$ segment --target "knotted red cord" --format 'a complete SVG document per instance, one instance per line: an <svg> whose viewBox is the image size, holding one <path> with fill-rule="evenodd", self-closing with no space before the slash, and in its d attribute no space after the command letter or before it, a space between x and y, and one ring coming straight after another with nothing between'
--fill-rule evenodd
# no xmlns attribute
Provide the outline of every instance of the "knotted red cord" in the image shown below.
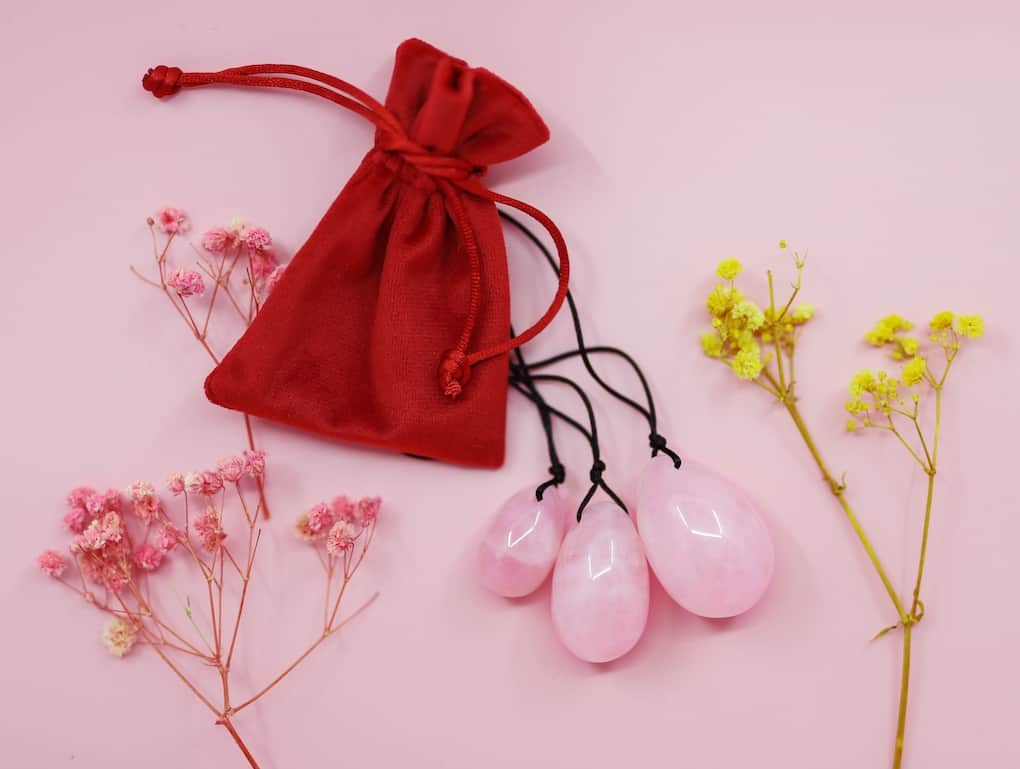
<svg viewBox="0 0 1020 769"><path fill-rule="evenodd" d="M566 298L569 282L569 256L562 234L548 216L533 206L490 190L478 179L486 170L457 157L433 153L410 139L398 120L384 105L354 86L336 77L300 66L277 64L259 64L206 73L184 73L179 68L160 65L148 70L142 81L143 87L159 99L169 96L183 88L219 84L253 87L274 87L301 91L322 97L356 113L373 123L383 134L377 144L381 150L396 154L435 180L445 200L468 258L471 273L469 303L463 330L455 346L444 354L439 367L439 381L445 396L457 397L470 377L470 369L474 364L506 353L536 337L554 318ZM548 231L555 245L560 264L558 288L546 312L524 332L499 344L467 353L481 306L481 262L475 234L458 195L457 189L484 199L512 207L535 219Z"/></svg>

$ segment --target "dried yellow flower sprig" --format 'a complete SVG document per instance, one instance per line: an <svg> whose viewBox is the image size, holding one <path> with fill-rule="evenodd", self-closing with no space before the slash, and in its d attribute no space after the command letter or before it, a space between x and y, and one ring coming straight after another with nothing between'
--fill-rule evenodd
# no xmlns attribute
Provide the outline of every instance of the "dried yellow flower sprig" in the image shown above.
<svg viewBox="0 0 1020 769"><path fill-rule="evenodd" d="M701 346L706 355L724 361L739 378L764 384L758 381L770 362L775 361L777 369L773 378L783 380L788 367L792 376L793 354L796 338L801 327L813 317L815 311L812 305L803 304L793 307L793 302L799 290L804 261L796 254L795 261L798 272L792 295L787 303L780 308L776 307L771 273L769 273L770 303L764 310L748 298L735 286L735 280L742 270L741 262L731 258L720 263L715 273L726 282L716 285L707 299L706 306L712 317L713 330L701 334ZM784 366L783 355L789 358L788 366Z"/></svg>
<svg viewBox="0 0 1020 769"><path fill-rule="evenodd" d="M700 335L701 346L706 355L725 364L738 378L750 381L778 400L789 413L831 492L835 496L867 554L897 614L898 622L878 633L878 637L898 628L904 629L901 683L893 766L898 769L902 762L909 683L912 630L924 615L924 604L920 597L930 523L940 435L943 391L947 376L965 340L978 339L985 331L981 316L940 312L931 319L926 342L911 334L915 326L899 315L887 315L865 334L866 342L889 351L890 358L899 364L896 372L861 370L851 378L847 430L870 428L892 432L929 476L922 539L912 600L909 610L893 586L882 563L848 501L845 480L831 474L796 404L794 368L796 344L804 325L816 315L813 305L793 305L800 291L805 259L794 251L796 278L787 302L777 305L772 271L768 271L769 305L762 309L740 291L735 282L743 268L737 259L721 261L715 273L725 282L715 285L706 303L713 329ZM923 391L934 392L935 414L933 435L926 437L919 416ZM932 362L940 348L945 362L936 372ZM787 249L786 241L780 241L780 249Z"/></svg>

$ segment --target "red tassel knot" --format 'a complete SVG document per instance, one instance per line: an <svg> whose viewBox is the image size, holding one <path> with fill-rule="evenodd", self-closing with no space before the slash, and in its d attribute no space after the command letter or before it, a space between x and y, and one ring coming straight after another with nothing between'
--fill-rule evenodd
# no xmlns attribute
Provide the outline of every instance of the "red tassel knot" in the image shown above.
<svg viewBox="0 0 1020 769"><path fill-rule="evenodd" d="M439 378L443 394L454 399L461 394L464 386L470 378L470 367L467 363L465 353L457 350L451 350L445 354L440 365Z"/></svg>
<svg viewBox="0 0 1020 769"><path fill-rule="evenodd" d="M149 69L143 78L142 83L144 89L150 92L157 98L162 98L175 94L181 87L180 82L183 72L179 67L168 67L162 64Z"/></svg>

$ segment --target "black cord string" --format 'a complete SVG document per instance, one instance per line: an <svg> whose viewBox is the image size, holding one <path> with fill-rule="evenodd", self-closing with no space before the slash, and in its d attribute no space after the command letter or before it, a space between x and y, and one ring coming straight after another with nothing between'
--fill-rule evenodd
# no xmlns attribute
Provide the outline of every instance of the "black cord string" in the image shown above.
<svg viewBox="0 0 1020 769"><path fill-rule="evenodd" d="M513 352L519 366L517 373L523 388L515 387L532 400L538 411L545 435L550 464L548 471L551 477L536 488L535 495L537 500L541 501L546 490L553 486L558 486L564 482L566 475L566 470L559 458L555 443L554 429L552 422L552 415L549 405L544 399L534 382L520 347L516 347ZM512 338L516 335L511 325L510 333ZM589 444L591 439L588 435Z"/></svg>
<svg viewBox="0 0 1020 769"><path fill-rule="evenodd" d="M593 407L587 393L576 383L568 378L552 374L534 375L515 364L511 364L512 375L509 381L516 389L537 404L537 399L541 397L533 395L523 383L521 376L527 377L534 388L536 382L553 382L566 385L572 389L583 402L588 417L589 429L587 430L574 420L546 403L544 406L550 413L566 420L584 433L589 442L593 460L589 475L591 485L577 510L577 520L581 521L584 510L600 487L625 512L629 512L625 504L606 482L603 476L607 467L601 457L596 420Z"/></svg>
<svg viewBox="0 0 1020 769"><path fill-rule="evenodd" d="M667 439L657 431L657 417L654 401L648 381L637 362L628 354L617 348L604 346L588 348L585 344L579 312L571 292L568 291L566 298L579 348L530 365L534 369L579 355L590 376L610 395L640 413L649 424L649 443L653 457L661 452L670 457L675 467L680 468L682 461L678 454L668 448ZM647 404L647 408L609 385L596 371L588 355L595 352L615 355L622 358L631 366L638 378L644 391ZM499 215L524 235L539 249L554 272L559 275L558 264L547 247L530 229L517 219L499 209Z"/></svg>

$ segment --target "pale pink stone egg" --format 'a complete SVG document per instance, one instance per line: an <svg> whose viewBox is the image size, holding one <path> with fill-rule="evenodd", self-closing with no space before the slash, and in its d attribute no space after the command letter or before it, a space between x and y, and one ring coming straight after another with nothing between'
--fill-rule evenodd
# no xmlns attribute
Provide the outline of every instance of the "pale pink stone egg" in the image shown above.
<svg viewBox="0 0 1020 769"><path fill-rule="evenodd" d="M611 661L631 651L642 635L647 623L649 603L649 577L642 543L629 516L613 503L603 502L592 505L584 512L582 520L564 539L554 570L551 606L555 629L563 644L580 659L598 663Z"/></svg>
<svg viewBox="0 0 1020 769"><path fill-rule="evenodd" d="M767 528L755 505L745 493L727 479L707 467L686 459L678 470L666 456L652 459L642 478L636 510L637 525L652 570L669 595L682 607L698 615L711 618L731 617L751 609L764 594L771 580L774 562L773 545Z"/></svg>
<svg viewBox="0 0 1020 769"><path fill-rule="evenodd" d="M535 487L529 487L512 496L497 512L480 547L479 562L481 582L486 588L499 595L507 597L521 597L534 592L542 583L553 568L564 534L569 513L561 495L555 487L545 489L541 502L536 499Z"/></svg>

